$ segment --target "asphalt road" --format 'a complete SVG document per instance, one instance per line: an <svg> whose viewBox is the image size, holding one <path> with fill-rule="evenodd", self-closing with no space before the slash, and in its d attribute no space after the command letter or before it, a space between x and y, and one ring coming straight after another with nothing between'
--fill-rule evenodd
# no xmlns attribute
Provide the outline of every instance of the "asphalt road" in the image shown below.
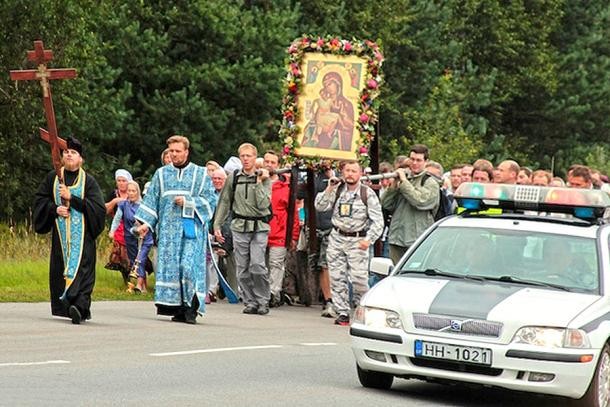
<svg viewBox="0 0 610 407"><path fill-rule="evenodd" d="M69 320L50 317L50 304L0 304L0 406L62 405L104 406L117 405L142 406L368 406L413 406L558 407L566 405L565 401L493 389L446 386L397 379L391 391L379 391L362 388L358 381L349 344L348 328L333 325L331 320L319 317L319 307L284 306L265 316L241 314L242 306L223 303L211 304L205 317L195 326L170 322L168 318L156 316L151 302L97 302L92 306L93 319L81 325L72 325Z"/></svg>

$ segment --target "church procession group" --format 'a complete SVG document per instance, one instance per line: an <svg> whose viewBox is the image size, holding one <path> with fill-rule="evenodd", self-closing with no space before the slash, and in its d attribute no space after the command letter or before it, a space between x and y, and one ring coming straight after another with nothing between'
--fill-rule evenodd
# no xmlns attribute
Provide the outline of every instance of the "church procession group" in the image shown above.
<svg viewBox="0 0 610 407"><path fill-rule="evenodd" d="M172 321L195 324L212 297L218 295L219 252L225 257L232 257L234 267L222 267L225 276L238 294L245 314L266 315L270 308L284 303L283 283L287 252L295 249L303 216L296 204L292 216L288 216L290 188L289 174L277 174L280 157L270 150L257 160L258 150L253 144L243 143L238 149L238 160L234 157L225 165L199 166L189 160L190 142L185 136L173 135L167 139L167 147L162 156L162 163L146 186L142 198L139 185L126 170L116 170L117 191L105 200L97 181L82 169L85 148L78 139L69 137L61 153L62 165L60 174L50 171L36 193L34 219L37 233L52 233L50 268L51 311L53 315L68 318L77 325L91 318L91 296L95 285L96 239L104 230L107 214L113 218L109 234L115 241L119 240L126 249L129 267L137 276L137 283L129 288L138 291L146 291L146 257L152 246L156 245L154 299L158 315L170 316ZM360 183L361 167L357 161L348 161L343 164L341 182L327 171L319 174L327 179L316 198L316 217L325 216L331 227L312 267L321 266L320 285L324 306L323 316L333 317L338 325L349 325L350 308L367 289L369 248L382 234L383 220L380 202L374 191ZM294 219L290 239L286 237L288 219Z"/></svg>

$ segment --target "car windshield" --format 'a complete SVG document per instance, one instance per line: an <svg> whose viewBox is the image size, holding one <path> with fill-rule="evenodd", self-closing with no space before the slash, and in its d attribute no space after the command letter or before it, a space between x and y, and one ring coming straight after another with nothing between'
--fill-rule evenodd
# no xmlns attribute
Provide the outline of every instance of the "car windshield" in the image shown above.
<svg viewBox="0 0 610 407"><path fill-rule="evenodd" d="M432 275L423 271L430 270L476 278L552 288L560 288L578 292L599 293L599 278L598 257L595 239L554 234L479 228L441 227L433 231L416 249L402 265L397 274L419 273Z"/></svg>

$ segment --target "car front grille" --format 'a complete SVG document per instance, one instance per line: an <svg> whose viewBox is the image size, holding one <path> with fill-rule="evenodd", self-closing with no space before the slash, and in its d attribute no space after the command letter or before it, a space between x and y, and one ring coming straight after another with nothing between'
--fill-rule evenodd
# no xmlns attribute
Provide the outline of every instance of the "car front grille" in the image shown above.
<svg viewBox="0 0 610 407"><path fill-rule="evenodd" d="M500 376L503 372L503 370L486 366L474 365L456 362L446 361L432 360L420 358L409 358L411 363L416 366L444 370L490 376Z"/></svg>
<svg viewBox="0 0 610 407"><path fill-rule="evenodd" d="M502 323L488 321L484 320L468 319L418 313L413 313L413 321L415 328L419 329L455 334L459 334L499 338L502 328Z"/></svg>

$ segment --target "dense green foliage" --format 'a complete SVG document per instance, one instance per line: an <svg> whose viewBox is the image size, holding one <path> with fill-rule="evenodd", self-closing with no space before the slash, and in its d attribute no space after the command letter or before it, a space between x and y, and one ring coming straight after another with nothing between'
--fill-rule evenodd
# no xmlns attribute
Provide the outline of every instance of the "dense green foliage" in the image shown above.
<svg viewBox="0 0 610 407"><path fill-rule="evenodd" d="M157 165L166 137L173 133L186 134L193 143L193 160L200 163L212 158L224 163L242 141L251 141L263 148L277 148L286 46L301 33L375 39L382 46L386 57L380 114L381 159L390 159L416 141L431 145L433 158L446 165L485 157L495 161L510 157L533 167L553 168L560 173L573 162L588 163L608 172L610 149L610 6L607 1L572 2L565 0L457 0L443 3L424 0L337 0L213 0L147 1L41 0L34 2L4 0L0 6L1 35L0 59L0 137L1 220L27 220L35 187L51 167L48 149L39 139L37 128L45 125L37 83L12 83L7 71L29 67L24 54L38 38L56 53L50 67L75 67L80 75L77 79L53 82L54 101L60 135L75 135L86 143L86 167L107 191L112 187L114 169L126 167L141 181L148 179Z"/></svg>

